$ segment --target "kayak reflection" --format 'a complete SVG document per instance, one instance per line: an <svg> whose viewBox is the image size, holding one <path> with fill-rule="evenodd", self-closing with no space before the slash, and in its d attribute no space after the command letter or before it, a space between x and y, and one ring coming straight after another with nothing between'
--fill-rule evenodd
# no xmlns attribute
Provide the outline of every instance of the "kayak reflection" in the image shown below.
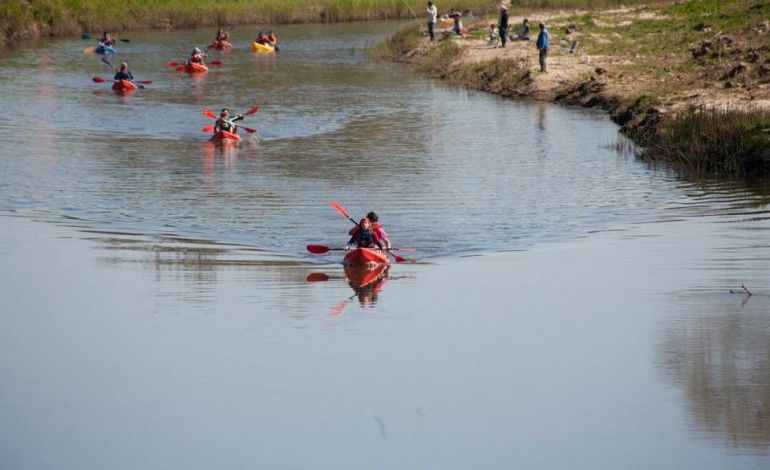
<svg viewBox="0 0 770 470"><path fill-rule="evenodd" d="M336 315L341 314L350 302L357 298L361 307L365 309L372 308L376 305L378 295L386 283L391 265L380 264L372 267L368 266L345 266L344 269L348 283L354 291L354 295L344 300L332 309L331 314Z"/></svg>
<svg viewBox="0 0 770 470"><path fill-rule="evenodd" d="M331 309L332 315L338 315L342 313L349 303L357 299L361 307L366 309L372 308L376 305L379 294L389 279L389 274L391 265L379 264L381 265L357 266L344 266L345 279L353 290L354 294L347 298ZM327 274L318 272L308 274L306 281L311 282L328 281L334 278Z"/></svg>

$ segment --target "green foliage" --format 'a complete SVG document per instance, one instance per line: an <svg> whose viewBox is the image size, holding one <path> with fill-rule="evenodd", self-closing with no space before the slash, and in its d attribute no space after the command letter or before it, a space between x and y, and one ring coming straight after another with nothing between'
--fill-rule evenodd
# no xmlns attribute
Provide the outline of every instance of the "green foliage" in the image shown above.
<svg viewBox="0 0 770 470"><path fill-rule="evenodd" d="M682 173L702 176L719 174L737 177L765 177L770 175L770 114L763 112L753 112L749 113L733 110L708 110L700 109L678 114L677 117L662 124L658 132L651 136L640 156L642 160L655 163L663 163Z"/></svg>

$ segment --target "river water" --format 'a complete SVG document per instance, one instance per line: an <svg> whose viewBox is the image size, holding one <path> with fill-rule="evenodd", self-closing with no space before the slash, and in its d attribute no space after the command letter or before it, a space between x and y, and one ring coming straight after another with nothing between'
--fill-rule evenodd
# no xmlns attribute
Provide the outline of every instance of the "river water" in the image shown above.
<svg viewBox="0 0 770 470"><path fill-rule="evenodd" d="M112 74L99 56L82 53L94 42L78 39L42 41L1 52L0 181L0 468L10 469L408 468L412 469L597 468L753 469L770 467L770 194L766 186L681 180L616 151L617 128L604 113L507 100L456 89L415 75L400 65L368 61L364 52L398 26L388 22L279 27L279 54L258 56L247 49L257 29L237 26L232 53L211 52L209 61L222 60L204 76L192 77L167 66L212 39L214 30L131 32L112 61L128 63L136 78L153 82L126 97L91 79ZM355 286L356 274L342 270L339 250L313 256L305 245L343 246L351 223L327 203L337 201L356 219L374 209L406 262L393 265L368 287ZM241 125L257 129L239 147L208 144L203 109L243 112L259 106Z"/></svg>

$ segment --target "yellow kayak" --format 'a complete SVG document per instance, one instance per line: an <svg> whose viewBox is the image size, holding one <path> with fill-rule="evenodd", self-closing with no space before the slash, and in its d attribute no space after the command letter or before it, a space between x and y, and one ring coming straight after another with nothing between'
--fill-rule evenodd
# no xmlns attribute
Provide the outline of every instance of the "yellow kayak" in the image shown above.
<svg viewBox="0 0 770 470"><path fill-rule="evenodd" d="M269 45L265 45L255 42L253 42L251 46L252 53L253 52L268 53L276 51L274 47Z"/></svg>

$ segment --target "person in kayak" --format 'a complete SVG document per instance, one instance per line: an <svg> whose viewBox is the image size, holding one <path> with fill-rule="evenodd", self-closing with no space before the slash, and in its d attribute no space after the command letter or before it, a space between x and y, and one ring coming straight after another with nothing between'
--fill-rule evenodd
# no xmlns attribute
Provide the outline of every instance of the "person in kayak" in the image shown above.
<svg viewBox="0 0 770 470"><path fill-rule="evenodd" d="M125 80L134 83L134 77L128 69L127 63L122 63L113 78L113 80L117 81L121 80Z"/></svg>
<svg viewBox="0 0 770 470"><path fill-rule="evenodd" d="M229 35L229 33L228 33L222 29L219 29L216 36L215 41L215 42L222 41L228 41Z"/></svg>
<svg viewBox="0 0 770 470"><path fill-rule="evenodd" d="M271 41L269 40L267 35L260 31L257 38L255 42L262 45L272 46Z"/></svg>
<svg viewBox="0 0 770 470"><path fill-rule="evenodd" d="M187 63L195 63L199 64L204 65L204 59L207 55L204 51L203 53L199 47L195 47L190 55L187 60Z"/></svg>
<svg viewBox="0 0 770 470"><path fill-rule="evenodd" d="M353 245L359 248L366 248L373 249L377 247L382 250L384 246L378 235L372 230L372 223L369 218L365 217L358 224L355 231L352 235L350 240L347 245L349 247Z"/></svg>
<svg viewBox="0 0 770 470"><path fill-rule="evenodd" d="M98 39L98 45L101 46L107 46L111 47L115 45L115 40L110 35L108 31L105 31L103 35L103 36Z"/></svg>
<svg viewBox="0 0 770 470"><path fill-rule="evenodd" d="M366 218L371 222L372 226L372 230L378 238L384 245L386 250L391 251L391 245L389 240L389 236L382 226L378 221L379 219L377 214L373 210L367 214ZM359 227L357 226L351 229L349 233L353 238L359 229Z"/></svg>
<svg viewBox="0 0 770 470"><path fill-rule="evenodd" d="M273 31L271 29L266 36L267 39L272 46L275 47L277 42L277 38Z"/></svg>
<svg viewBox="0 0 770 470"><path fill-rule="evenodd" d="M244 115L243 114L239 114L231 119L227 108L225 108L221 111L219 119L215 123L215 127L214 132L224 131L229 132L234 134L237 133L237 125L233 122L243 119Z"/></svg>

